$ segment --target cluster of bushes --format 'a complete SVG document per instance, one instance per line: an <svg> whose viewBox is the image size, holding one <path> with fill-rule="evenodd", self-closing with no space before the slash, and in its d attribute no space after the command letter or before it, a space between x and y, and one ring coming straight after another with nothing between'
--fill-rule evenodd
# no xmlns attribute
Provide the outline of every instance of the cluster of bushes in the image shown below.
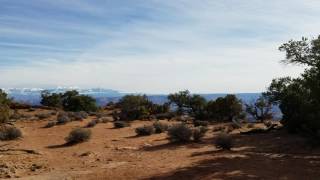
<svg viewBox="0 0 320 180"><path fill-rule="evenodd" d="M80 111L84 111L88 112L92 111L94 112L98 110L95 99L89 96L85 95L81 95L75 90L71 90L73 91L68 91L64 93L51 93L48 91L43 91L41 94L42 99L41 100L41 104L45 106L60 108L62 108L66 111L72 111L76 112Z"/></svg>
<svg viewBox="0 0 320 180"><path fill-rule="evenodd" d="M102 118L100 119L94 119L89 122L88 123L85 127L87 128L91 128L95 126L100 123L105 123L109 122L109 120Z"/></svg>
<svg viewBox="0 0 320 180"><path fill-rule="evenodd" d="M151 125L145 125L141 127L136 128L135 130L137 135L141 136L145 136L155 134L155 133L157 134L162 133L167 131L169 127L166 123L156 122Z"/></svg>
<svg viewBox="0 0 320 180"><path fill-rule="evenodd" d="M183 123L178 124L174 125L168 129L168 133L169 139L172 142L188 142L193 141L198 142L202 140L208 130L207 127L202 126L194 127L193 128ZM229 150L233 147L233 141L232 137L228 134L224 132L217 135L214 141L214 145L218 148Z"/></svg>
<svg viewBox="0 0 320 180"><path fill-rule="evenodd" d="M286 77L273 80L266 93L265 94L272 103L279 105L283 115L281 123L291 132L298 133L300 132L310 136L320 142L320 35L318 38L310 40L306 38L302 38L302 40L296 41L292 40L282 45L278 50L286 52L286 59L282 62L289 64L295 64L304 65L306 68L300 77L294 78Z"/></svg>
<svg viewBox="0 0 320 180"><path fill-rule="evenodd" d="M114 118L117 120L123 120L128 121L140 119L148 119L153 115L166 113L168 112L170 108L169 104L158 105L153 103L148 99L146 95L127 95L120 99L120 101L115 105L120 109L120 113L114 114Z"/></svg>
<svg viewBox="0 0 320 180"><path fill-rule="evenodd" d="M63 125L69 122L74 121L82 121L84 119L88 118L88 113L84 112L86 111L72 112L66 112L60 111L57 116L57 120L55 121L50 121L46 126L45 124L45 128L49 128L54 126L57 125Z"/></svg>
<svg viewBox="0 0 320 180"><path fill-rule="evenodd" d="M172 126L168 129L168 133L169 139L171 142L190 142L191 140L196 141L200 141L204 136L208 129L205 127L201 126L192 128L187 125L183 123L179 123Z"/></svg>
<svg viewBox="0 0 320 180"><path fill-rule="evenodd" d="M11 115L11 111L10 107L11 99L9 98L8 97L6 93L0 89L0 140L2 141L9 140L13 140L23 136L22 135L21 131L17 128L11 125L8 125L8 121L9 121Z"/></svg>
<svg viewBox="0 0 320 180"><path fill-rule="evenodd" d="M189 91L182 91L177 93L171 94L168 96L169 102L175 106L177 114L181 115L184 114L188 114L197 119L203 120L208 119L220 120L222 121L231 120L236 117L240 117L243 116L243 106L241 101L234 95L227 95L224 97L220 97L215 100L208 101L200 95L191 95Z"/></svg>
<svg viewBox="0 0 320 180"><path fill-rule="evenodd" d="M241 101L234 95L227 95L227 96L218 98L215 100L208 101L199 95L191 95L189 91L182 91L177 93L171 94L168 97L169 102L161 105L152 103L147 97L146 95L128 95L121 98L119 102L115 106L120 109L120 112L114 114L114 118L117 120L128 121L126 120L148 119L152 118L163 119L169 119L176 115L182 115L187 114L197 119L202 120L210 119L226 121L227 120L231 120L236 117L240 118L244 116L243 105ZM175 110L175 114L170 112L170 108L173 108Z"/></svg>

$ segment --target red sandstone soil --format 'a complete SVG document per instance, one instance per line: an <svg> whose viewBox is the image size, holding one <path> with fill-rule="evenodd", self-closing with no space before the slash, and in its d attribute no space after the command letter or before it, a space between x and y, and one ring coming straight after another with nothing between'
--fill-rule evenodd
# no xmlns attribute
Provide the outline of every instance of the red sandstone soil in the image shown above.
<svg viewBox="0 0 320 180"><path fill-rule="evenodd" d="M143 137L136 137L134 129L139 126L151 123L146 121L135 121L130 128L114 129L112 123L101 123L92 128L92 138L87 142L71 146L63 146L64 139L73 128L84 126L92 117L82 122L73 122L51 128L41 128L51 119L56 119L53 115L50 119L42 120L32 120L19 121L15 124L23 131L23 138L13 141L0 142L0 149L27 149L34 150L40 154L31 154L20 151L14 151L0 152L0 174L4 178L5 174L22 179L38 179L42 180L51 179L55 180L68 179L121 179L125 180L132 179L231 179L281 179L285 180L320 179L320 150L308 148L305 141L297 136L289 135L282 131L272 132L267 134L251 135L241 135L234 132L235 147L230 151L221 151L213 146L214 133L210 130L202 143L176 144L170 144L165 133ZM32 113L39 113L44 110L38 110Z"/></svg>

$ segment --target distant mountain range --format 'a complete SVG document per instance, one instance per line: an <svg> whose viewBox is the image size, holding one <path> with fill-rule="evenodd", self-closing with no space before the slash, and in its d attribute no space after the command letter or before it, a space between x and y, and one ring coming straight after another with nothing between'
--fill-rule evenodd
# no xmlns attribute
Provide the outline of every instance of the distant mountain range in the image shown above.
<svg viewBox="0 0 320 180"><path fill-rule="evenodd" d="M73 88L71 87L67 88L61 87L56 88L45 89L37 88L9 88L4 90L7 94L15 100L21 102L25 102L34 105L39 105L41 97L41 92L45 90L49 91L51 93L62 93L69 90L77 90L81 94L89 95L97 99L97 103L100 105L103 105L111 101L115 102L125 95L130 94L135 94L133 93L123 93L115 90L109 89L95 88L87 89ZM235 95L239 98L245 102L249 102L257 99L260 95L260 93L240 93ZM167 94L146 94L152 102L161 104L167 101ZM199 94L208 100L216 99L216 98L225 96L226 94L220 93L222 94Z"/></svg>
<svg viewBox="0 0 320 180"><path fill-rule="evenodd" d="M125 95L130 94L136 94L134 93L123 93L115 90L109 89L98 88L84 89L69 87L68 88L62 87L45 89L37 88L11 88L3 89L10 97L17 101L26 103L34 105L39 105L41 98L41 93L44 89L52 93L62 93L69 90L77 90L81 94L90 95L96 99L98 105L102 106L110 102L116 102ZM239 93L235 95L245 103L249 103L257 99L262 93ZM155 103L161 104L167 101L167 94L147 94L148 98ZM199 94L205 98L205 99L210 100L227 95L227 94L221 93L217 94L213 93L211 94ZM273 111L276 117L281 117L281 113L278 107L273 107Z"/></svg>

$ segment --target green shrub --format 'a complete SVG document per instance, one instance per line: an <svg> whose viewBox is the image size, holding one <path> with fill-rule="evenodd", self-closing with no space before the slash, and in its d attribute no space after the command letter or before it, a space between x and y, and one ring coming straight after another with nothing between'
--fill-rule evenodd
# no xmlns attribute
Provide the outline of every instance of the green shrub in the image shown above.
<svg viewBox="0 0 320 180"><path fill-rule="evenodd" d="M156 129L152 126L148 126L144 125L143 127L139 127L135 129L135 133L136 131L137 135L142 136L146 136L154 134L155 130Z"/></svg>
<svg viewBox="0 0 320 180"><path fill-rule="evenodd" d="M66 91L62 96L62 102L64 110L69 111L79 112L80 111L87 111L85 112L93 111L93 112L98 110L98 108L96 104L96 100L93 98L89 96L85 95L81 95L76 91Z"/></svg>
<svg viewBox="0 0 320 180"><path fill-rule="evenodd" d="M208 123L210 122L206 121L195 120L193 124L194 124L195 127L202 126L207 126L210 124Z"/></svg>
<svg viewBox="0 0 320 180"><path fill-rule="evenodd" d="M220 97L215 100L209 101L207 106L208 116L211 118L216 119L222 121L230 121L237 117L241 116L243 112L242 102L234 95L228 95L224 97Z"/></svg>
<svg viewBox="0 0 320 180"><path fill-rule="evenodd" d="M14 140L20 137L22 137L22 135L21 131L17 128L13 126L9 126L5 125L7 126L0 126L0 140L4 141L9 140Z"/></svg>
<svg viewBox="0 0 320 180"><path fill-rule="evenodd" d="M146 95L127 95L123 97L122 97L116 105L120 110L120 112L112 114L114 115L114 119L124 120L128 121L142 119L149 119L154 115L159 114L163 114L168 112L170 108L170 106L167 102L162 105L152 103L147 97Z"/></svg>
<svg viewBox="0 0 320 180"><path fill-rule="evenodd" d="M208 128L206 127L201 126L194 128L192 133L193 139L194 141L198 142L202 140L202 139L205 135L208 130Z"/></svg>
<svg viewBox="0 0 320 180"><path fill-rule="evenodd" d="M156 114L163 114L168 113L170 109L170 105L169 103L159 104L155 104L151 102L150 103L148 108L150 112L150 114L158 115Z"/></svg>
<svg viewBox="0 0 320 180"><path fill-rule="evenodd" d="M62 108L66 111L72 111L76 112L83 111L89 112L90 111L97 111L98 109L95 99L89 96L85 95L80 95L78 91L72 90L73 91L68 91L62 94L63 93L51 93L48 91L43 91L41 95L42 98L41 103L43 105L53 107Z"/></svg>
<svg viewBox="0 0 320 180"><path fill-rule="evenodd" d="M115 121L114 124L115 129L116 128L121 128L128 127L131 125L127 122L123 121Z"/></svg>
<svg viewBox="0 0 320 180"><path fill-rule="evenodd" d="M10 110L9 106L11 102L11 101L8 97L6 93L0 89L0 124L8 122L10 117Z"/></svg>
<svg viewBox="0 0 320 180"><path fill-rule="evenodd" d="M148 100L147 96L143 95L127 95L123 97L122 97L118 103L117 104L121 111L119 114L120 121L121 120L133 120L144 119L148 117L151 113L151 112L150 108L152 104L151 101Z"/></svg>
<svg viewBox="0 0 320 180"><path fill-rule="evenodd" d="M191 140L192 134L192 129L185 124L184 123L180 123L172 126L168 129L168 132L169 140L173 142L189 142Z"/></svg>
<svg viewBox="0 0 320 180"><path fill-rule="evenodd" d="M10 113L10 109L6 106L0 106L0 124L5 123L9 121Z"/></svg>
<svg viewBox="0 0 320 180"><path fill-rule="evenodd" d="M189 114L196 119L202 120L204 119L208 119L208 114L206 110L207 104L207 102L205 98L199 95L192 95L190 98L189 103L190 111L189 109Z"/></svg>
<svg viewBox="0 0 320 180"><path fill-rule="evenodd" d="M45 128L49 128L54 127L57 123L55 121L51 121L47 123L44 127Z"/></svg>
<svg viewBox="0 0 320 180"><path fill-rule="evenodd" d="M299 41L291 40L279 47L279 50L286 53L286 57L283 63L302 65L305 69L301 76L296 78L284 77L285 78L274 79L265 94L272 103L279 105L283 115L281 122L288 131L292 133L302 133L307 136L320 142L320 135L319 137L320 127L320 84L320 36L317 37L310 40L304 37Z"/></svg>
<svg viewBox="0 0 320 180"><path fill-rule="evenodd" d="M218 135L215 139L214 143L217 148L225 149L226 150L230 150L233 146L233 141L231 136L227 134L223 133L222 133Z"/></svg>
<svg viewBox="0 0 320 180"><path fill-rule="evenodd" d="M65 138L65 139L68 145L69 144L74 144L84 142L89 140L91 136L91 130L89 129L79 128L75 128L77 129L72 130L69 135L69 136Z"/></svg>
<svg viewBox="0 0 320 180"><path fill-rule="evenodd" d="M184 114L184 113L189 111L190 109L190 101L191 95L189 91L187 90L183 91L181 91L173 94L169 94L168 97L170 104L171 104L175 105L177 114L180 115Z"/></svg>
<svg viewBox="0 0 320 180"><path fill-rule="evenodd" d="M167 124L159 122L155 122L154 124L153 122L153 126L155 130L155 133L162 133L168 130L169 126Z"/></svg>
<svg viewBox="0 0 320 180"><path fill-rule="evenodd" d="M52 94L48 91L42 91L41 94L41 101L40 103L45 106L60 108L64 107L62 105L62 97L61 99L62 94L60 93L52 93Z"/></svg>
<svg viewBox="0 0 320 180"><path fill-rule="evenodd" d="M230 121L237 117L243 117L243 111L242 102L234 95L229 94L224 97L220 97L215 100L207 101L204 97L194 94L193 96L189 91L181 91L177 93L171 94L168 97L170 103L176 107L176 113L179 115L185 115L187 114L192 117L198 120L204 120L213 119L223 121Z"/></svg>

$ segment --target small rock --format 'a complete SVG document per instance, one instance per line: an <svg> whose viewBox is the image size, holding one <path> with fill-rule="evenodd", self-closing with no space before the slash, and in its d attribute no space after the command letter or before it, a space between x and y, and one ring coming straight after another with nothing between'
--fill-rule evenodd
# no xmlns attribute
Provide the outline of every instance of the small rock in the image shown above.
<svg viewBox="0 0 320 180"><path fill-rule="evenodd" d="M92 154L92 152L88 151L87 152L80 154L80 157L88 156Z"/></svg>
<svg viewBox="0 0 320 180"><path fill-rule="evenodd" d="M114 149L119 150L137 150L140 148L134 147L117 147Z"/></svg>
<svg viewBox="0 0 320 180"><path fill-rule="evenodd" d="M153 145L148 143L144 143L143 147L152 147Z"/></svg>

